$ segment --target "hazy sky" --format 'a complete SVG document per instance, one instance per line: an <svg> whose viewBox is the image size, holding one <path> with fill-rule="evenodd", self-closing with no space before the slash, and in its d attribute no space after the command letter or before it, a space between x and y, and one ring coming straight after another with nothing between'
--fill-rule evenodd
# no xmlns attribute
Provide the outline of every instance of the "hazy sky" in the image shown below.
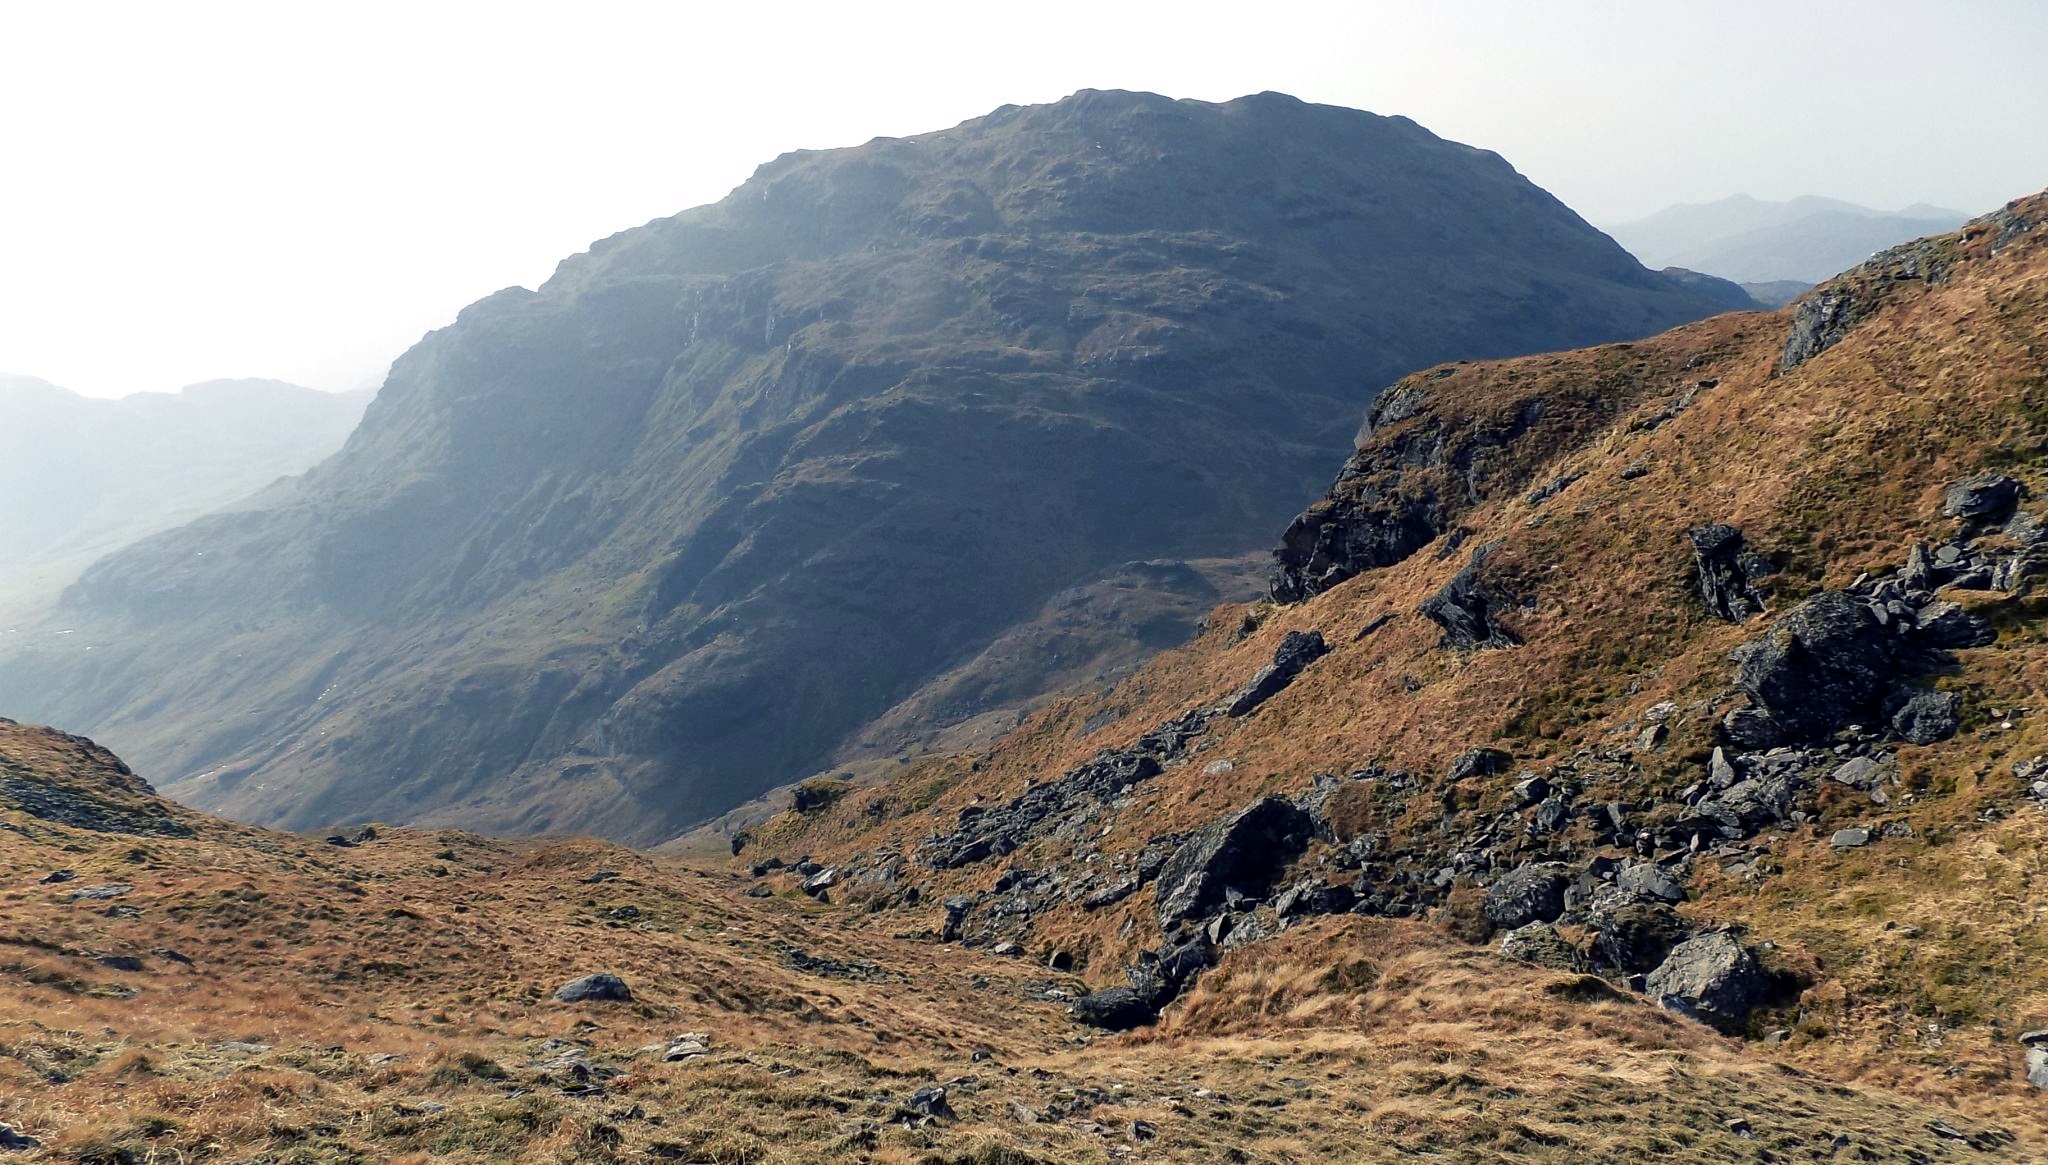
<svg viewBox="0 0 2048 1165"><path fill-rule="evenodd" d="M939 129L1006 103L1050 101L1081 87L1145 89L1214 101L1266 89L1413 118L1442 135L1496 150L1595 223L1626 221L1676 201L1825 194L1886 208L1924 201L1976 212L2048 185L2048 5L2031 0L1729 2L1463 0L1441 3L1117 3L602 3L157 2L138 4L0 0L0 368L106 396L225 376L273 376L331 389L375 381L389 359L468 302L502 286L543 281L557 260L603 235L719 197L778 152Z"/></svg>

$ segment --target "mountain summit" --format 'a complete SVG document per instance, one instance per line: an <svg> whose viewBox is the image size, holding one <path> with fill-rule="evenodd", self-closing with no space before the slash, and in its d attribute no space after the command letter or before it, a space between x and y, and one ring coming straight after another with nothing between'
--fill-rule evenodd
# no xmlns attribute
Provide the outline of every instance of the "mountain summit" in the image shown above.
<svg viewBox="0 0 2048 1165"><path fill-rule="evenodd" d="M242 818L299 826L364 815L524 831L581 829L646 841L828 764L858 731L1071 589L1139 560L1236 553L1261 545L1317 488L1377 389L1409 370L1449 359L1504 356L1644 335L1743 302L1726 285L1685 284L1649 271L1494 154L1437 138L1413 122L1264 94L1219 104L1089 90L1048 106L1009 107L943 132L777 158L722 201L616 235L565 261L545 286L491 294L404 355L341 454L241 511L208 517L100 562L66 595L60 626L28 630L0 661L0 707L102 737L181 799Z"/></svg>

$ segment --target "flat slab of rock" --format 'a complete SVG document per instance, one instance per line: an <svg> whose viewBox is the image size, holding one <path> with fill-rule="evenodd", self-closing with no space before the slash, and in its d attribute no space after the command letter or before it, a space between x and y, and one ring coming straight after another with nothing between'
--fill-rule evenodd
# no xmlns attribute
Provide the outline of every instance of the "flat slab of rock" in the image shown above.
<svg viewBox="0 0 2048 1165"><path fill-rule="evenodd" d="M563 985L555 991L553 998L559 1002L569 1003L592 1002L630 1002L633 997L626 983L616 975L605 973L597 973L577 978Z"/></svg>

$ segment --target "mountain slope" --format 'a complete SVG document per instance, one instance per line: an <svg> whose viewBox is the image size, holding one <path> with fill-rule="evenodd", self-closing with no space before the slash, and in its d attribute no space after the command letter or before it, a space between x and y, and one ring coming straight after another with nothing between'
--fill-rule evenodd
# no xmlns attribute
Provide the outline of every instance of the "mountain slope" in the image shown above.
<svg viewBox="0 0 2048 1165"><path fill-rule="evenodd" d="M1087 91L1055 105L1006 109L941 133L777 159L725 200L601 241L535 292L512 288L481 301L405 355L342 454L250 511L210 518L98 564L66 597L63 638L37 637L0 662L0 704L109 739L179 798L248 819L301 824L364 815L652 839L824 765L870 721L976 657L1065 588L1090 585L1127 561L1241 554L1309 496L1373 390L1406 370L1449 357L1505 354L1646 333L1715 310L1711 301L1641 266L1494 155L1438 139L1411 122L1262 94L1221 105Z"/></svg>
<svg viewBox="0 0 2048 1165"><path fill-rule="evenodd" d="M1650 267L1676 265L1746 284L1796 280L1811 286L1861 262L1875 252L1911 239L1948 232L1960 225L1966 215L1919 204L1892 215L1841 201L1808 196L1784 202L1769 202L1738 195L1715 203L1673 206L1639 221L1612 227L1608 233Z"/></svg>
<svg viewBox="0 0 2048 1165"><path fill-rule="evenodd" d="M91 742L0 720L0 1000L0 1143L27 1161L561 1162L871 1162L1358 1161L1572 1162L1658 1156L1697 1161L1848 1155L1863 1161L2018 1160L2041 1144L2041 1121L1839 1083L1785 1067L1698 1026L1562 973L1475 952L1419 923L1325 919L1232 955L1167 1028L1119 1037L1093 1036L1066 1016L1075 975L878 926L872 914L802 897L749 897L746 881L589 841L502 842L458 832L355 828L326 841L230 824L164 802ZM630 1000L558 1002L557 990L590 974L614 974ZM177 831L136 832L134 820L170 821Z"/></svg>
<svg viewBox="0 0 2048 1165"><path fill-rule="evenodd" d="M10 549L0 566L0 626L12 626L27 612L52 602L92 561L128 543L240 501L279 477L303 471L339 448L368 403L368 393L331 394L265 380L225 380L193 385L174 393L140 393L117 399L88 399L31 377L0 376L0 493L8 502L0 512L0 544Z"/></svg>
<svg viewBox="0 0 2048 1165"><path fill-rule="evenodd" d="M971 946L1070 961L1095 989L1082 1010L1104 1028L1155 1023L1161 1033L1261 996L1231 961L1335 918L1407 919L1537 964L1600 974L1609 986L1751 1041L1792 1069L2010 1113L2037 1107L2048 1082L2048 975L2041 957L2048 826L2048 722L2041 705L2048 564L2048 195L2024 199L1953 234L1884 253L1776 315L1726 315L1635 343L1418 373L1388 389L1330 493L1291 523L1277 552L1271 602L1247 609L1108 692L1057 703L987 750L915 766L889 785L781 816L738 840L765 887L795 885L785 863L808 854L836 903ZM1315 1012L1315 990L1268 1001L1263 1016Z"/></svg>

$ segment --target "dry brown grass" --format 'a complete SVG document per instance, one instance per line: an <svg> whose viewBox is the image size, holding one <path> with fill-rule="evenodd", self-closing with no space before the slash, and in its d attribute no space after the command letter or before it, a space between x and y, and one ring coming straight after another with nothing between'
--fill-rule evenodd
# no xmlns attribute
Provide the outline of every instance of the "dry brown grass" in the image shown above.
<svg viewBox="0 0 2048 1165"><path fill-rule="evenodd" d="M1154 1031L1113 1039L1087 1035L1035 991L1074 979L891 933L907 920L803 900L746 898L737 879L586 841L503 843L461 834L395 830L352 850L192 816L193 839L139 839L65 828L0 808L0 984L0 1118L45 1140L34 1160L85 1162L638 1161L1015 1165L1026 1162L1404 1160L1419 1153L1469 1161L1579 1161L1658 1153L1679 1160L1752 1160L1755 1144L1814 1149L1843 1128L1883 1161L1939 1150L1930 1119L1984 1129L1957 1113L1783 1073L1700 1029L1561 977L1510 966L1412 922L1325 921L1232 956ZM544 998L555 984L595 968L622 973L637 994L633 1004L562 1006ZM900 982L826 979L789 969L781 955L790 946L897 971ZM906 1117L903 1100L925 1084L945 1085L956 1119L928 1125ZM669 1065L640 1050L691 1029L711 1034L711 1055ZM606 1080L589 1098L563 1094L578 1079L554 1058L570 1047ZM118 881L136 888L110 901L69 901L69 889ZM142 973L99 966L99 954L142 954ZM1751 1143L1718 1123L1746 1113L1762 1136ZM38 881L60 867L80 875L60 885ZM152 953L168 947L192 958L188 967Z"/></svg>

